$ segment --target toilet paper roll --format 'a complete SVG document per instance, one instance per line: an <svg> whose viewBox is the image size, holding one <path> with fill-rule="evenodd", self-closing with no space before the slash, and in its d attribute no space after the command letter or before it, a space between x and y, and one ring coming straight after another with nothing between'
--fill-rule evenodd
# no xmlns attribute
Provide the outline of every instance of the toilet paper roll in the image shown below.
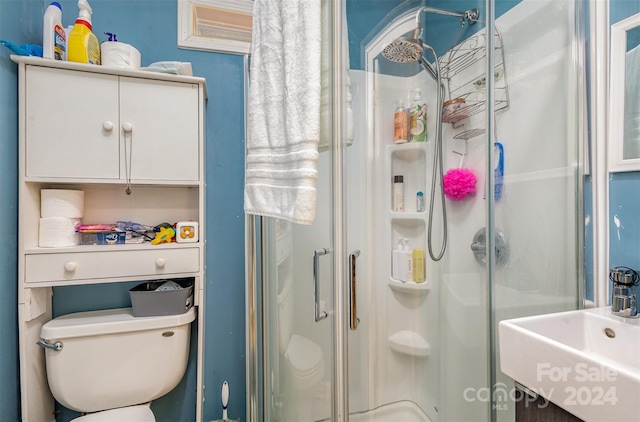
<svg viewBox="0 0 640 422"><path fill-rule="evenodd" d="M80 244L80 235L75 231L75 227L81 223L81 219L76 219L57 217L49 217L45 218L41 218L39 228L39 247L60 247L75 246Z"/></svg>
<svg viewBox="0 0 640 422"><path fill-rule="evenodd" d="M41 218L59 217L66 218L82 218L84 211L84 192L79 190L42 189L41 192Z"/></svg>
<svg viewBox="0 0 640 422"><path fill-rule="evenodd" d="M140 68L141 60L140 52L134 47L128 44L119 42L108 41L101 44L101 65L105 66L123 68L129 68L136 69Z"/></svg>

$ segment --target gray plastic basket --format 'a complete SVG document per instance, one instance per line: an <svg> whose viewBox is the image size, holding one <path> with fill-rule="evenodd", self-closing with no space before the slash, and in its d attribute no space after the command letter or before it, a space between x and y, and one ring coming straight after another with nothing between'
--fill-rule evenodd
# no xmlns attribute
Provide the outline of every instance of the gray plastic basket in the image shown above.
<svg viewBox="0 0 640 422"><path fill-rule="evenodd" d="M169 280L161 280L142 283L130 289L129 291L132 307L132 312L134 317L140 317L157 316L181 314L187 312L193 305L193 290L194 278L186 278L184 279L171 279L184 288L179 290L155 291L160 285Z"/></svg>

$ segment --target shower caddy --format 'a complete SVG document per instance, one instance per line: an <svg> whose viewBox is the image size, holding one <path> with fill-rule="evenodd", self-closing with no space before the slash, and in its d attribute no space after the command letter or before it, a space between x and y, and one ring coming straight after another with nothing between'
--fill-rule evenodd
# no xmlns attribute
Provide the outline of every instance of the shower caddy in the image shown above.
<svg viewBox="0 0 640 422"><path fill-rule="evenodd" d="M54 417L54 400L48 388L43 349L37 346L42 326L52 318L53 287L185 278L194 279L194 305L198 308L196 415L201 420L203 396L204 274L204 190L203 149L206 88L204 78L171 75L66 62L23 56L11 56L18 65L19 87L19 147L18 310L22 419L27 422L49 420ZM84 223L112 222L126 218L149 224L164 221L199 221L199 243L89 245L44 248L39 246L40 195L42 189L68 189L84 191Z"/></svg>

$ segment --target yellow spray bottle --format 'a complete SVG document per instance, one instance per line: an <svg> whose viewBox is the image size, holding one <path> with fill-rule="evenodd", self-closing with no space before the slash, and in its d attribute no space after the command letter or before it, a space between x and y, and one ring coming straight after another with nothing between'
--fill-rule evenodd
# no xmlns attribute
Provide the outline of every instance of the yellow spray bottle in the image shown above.
<svg viewBox="0 0 640 422"><path fill-rule="evenodd" d="M91 16L92 10L87 0L78 0L79 15L72 30L69 35L67 50L67 55L68 61L82 63L100 65L100 45L97 38L92 32Z"/></svg>

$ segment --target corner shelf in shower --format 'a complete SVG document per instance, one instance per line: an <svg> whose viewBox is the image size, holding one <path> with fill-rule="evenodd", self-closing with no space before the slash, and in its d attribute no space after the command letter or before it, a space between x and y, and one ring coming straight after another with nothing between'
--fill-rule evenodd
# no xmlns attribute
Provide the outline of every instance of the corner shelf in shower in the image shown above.
<svg viewBox="0 0 640 422"><path fill-rule="evenodd" d="M389 287L393 290L398 292L414 294L426 294L430 289L429 285L426 281L421 283L417 283L412 281L407 282L403 282L392 277L390 277L389 282Z"/></svg>
<svg viewBox="0 0 640 422"><path fill-rule="evenodd" d="M429 343L419 334L415 332L407 330L403 330L392 334L388 339L390 348L395 351L402 354L414 357L420 357L425 358L429 356L431 349Z"/></svg>

